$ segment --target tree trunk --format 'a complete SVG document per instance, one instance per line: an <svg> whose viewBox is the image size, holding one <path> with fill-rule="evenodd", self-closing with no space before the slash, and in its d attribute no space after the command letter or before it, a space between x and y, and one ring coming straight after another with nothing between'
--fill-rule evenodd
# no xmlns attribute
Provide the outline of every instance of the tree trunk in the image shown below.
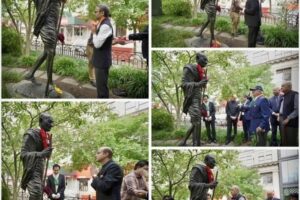
<svg viewBox="0 0 300 200"><path fill-rule="evenodd" d="M27 29L26 28L26 32L25 41L26 39L25 44L25 55L29 55L30 54L31 46L31 37L32 39L31 34L31 28L29 25Z"/></svg>
<svg viewBox="0 0 300 200"><path fill-rule="evenodd" d="M198 0L193 0L193 9L192 18L197 18L198 4Z"/></svg>

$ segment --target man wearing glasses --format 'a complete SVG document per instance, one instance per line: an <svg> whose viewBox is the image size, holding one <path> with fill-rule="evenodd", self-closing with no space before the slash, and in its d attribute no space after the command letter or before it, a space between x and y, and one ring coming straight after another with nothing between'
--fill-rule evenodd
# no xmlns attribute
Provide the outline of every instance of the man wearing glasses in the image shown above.
<svg viewBox="0 0 300 200"><path fill-rule="evenodd" d="M107 85L108 81L109 69L112 63L112 49L113 33L113 29L109 17L110 16L109 12L109 8L105 5L100 4L96 8L95 12L97 23L92 25L91 30L93 34L93 41L94 47L93 52L92 63L95 68L96 82L97 94L97 98L109 98L109 90Z"/></svg>

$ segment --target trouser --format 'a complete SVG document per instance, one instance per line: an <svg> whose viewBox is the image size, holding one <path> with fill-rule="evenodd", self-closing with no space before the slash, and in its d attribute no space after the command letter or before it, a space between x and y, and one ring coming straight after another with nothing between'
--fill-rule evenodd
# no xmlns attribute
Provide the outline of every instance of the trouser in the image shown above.
<svg viewBox="0 0 300 200"><path fill-rule="evenodd" d="M192 139L193 146L200 146L201 144L200 137L201 137L200 133L201 135L201 124L198 122L192 123L193 126Z"/></svg>
<svg viewBox="0 0 300 200"><path fill-rule="evenodd" d="M249 140L250 138L249 127L250 129L250 123L251 121L250 120L246 120L245 117L244 117L242 121L243 128L244 134L244 138L245 140Z"/></svg>
<svg viewBox="0 0 300 200"><path fill-rule="evenodd" d="M209 30L210 28L211 41L214 40L215 40L214 33L214 29L216 18L217 17L213 14L207 14L207 20L202 26L200 30L200 34L201 36L204 30L208 25L209 23L210 25Z"/></svg>
<svg viewBox="0 0 300 200"><path fill-rule="evenodd" d="M88 45L87 44L86 53L88 60L88 66L89 80L91 81L95 81L95 69L92 63L93 47L94 46Z"/></svg>
<svg viewBox="0 0 300 200"><path fill-rule="evenodd" d="M234 34L236 34L238 29L238 27L240 20L240 14L235 12L231 12L230 15L232 22L232 29L231 33Z"/></svg>
<svg viewBox="0 0 300 200"><path fill-rule="evenodd" d="M234 128L234 136L233 136L234 138L237 134L237 120L233 120L230 118L228 118L227 121L227 141L231 141L231 139L232 125Z"/></svg>
<svg viewBox="0 0 300 200"><path fill-rule="evenodd" d="M101 69L95 68L96 78L97 97L98 98L109 98L108 80L109 70L110 69Z"/></svg>
<svg viewBox="0 0 300 200"><path fill-rule="evenodd" d="M298 139L299 129L298 127L294 127L284 126L282 122L283 122L283 118L281 116L280 118L280 129L282 140L282 146L298 146Z"/></svg>
<svg viewBox="0 0 300 200"><path fill-rule="evenodd" d="M215 125L215 120L211 120L213 121L205 121L205 124L207 132L207 136L210 141L216 140L216 136Z"/></svg>
<svg viewBox="0 0 300 200"><path fill-rule="evenodd" d="M267 142L267 132L260 132L258 133L256 132L257 137L258 141L257 140L256 146L266 146Z"/></svg>
<svg viewBox="0 0 300 200"><path fill-rule="evenodd" d="M271 145L275 145L276 146L278 145L277 138L277 128L279 127L279 123L276 118L278 117L274 117L274 119L272 119L270 120L271 124L272 133L271 140ZM271 117L273 118L273 116Z"/></svg>
<svg viewBox="0 0 300 200"><path fill-rule="evenodd" d="M256 47L257 36L259 31L259 26L248 26L249 31L248 34L248 47Z"/></svg>

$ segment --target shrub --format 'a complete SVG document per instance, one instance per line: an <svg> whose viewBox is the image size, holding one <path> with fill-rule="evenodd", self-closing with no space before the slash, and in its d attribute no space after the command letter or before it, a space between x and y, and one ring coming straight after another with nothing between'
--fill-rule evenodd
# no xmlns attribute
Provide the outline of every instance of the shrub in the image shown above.
<svg viewBox="0 0 300 200"><path fill-rule="evenodd" d="M110 88L114 89L115 88L121 89L126 91L128 97L133 98L147 98L148 96L148 76L147 71L133 68L131 67L115 67L110 70L108 82Z"/></svg>
<svg viewBox="0 0 300 200"><path fill-rule="evenodd" d="M61 56L63 57L59 57L54 63L54 72L60 75L65 76L71 76L77 80L81 82L84 82L89 80L88 74L87 63L84 61L79 60L68 57Z"/></svg>
<svg viewBox="0 0 300 200"><path fill-rule="evenodd" d="M31 56L25 56L21 57L21 61L20 65L23 67L32 67L34 64L37 58L35 56L29 55Z"/></svg>
<svg viewBox="0 0 300 200"><path fill-rule="evenodd" d="M20 34L15 30L11 28L3 27L2 30L2 53L5 54L11 54L15 56L17 56L21 55L22 51L22 44L23 40Z"/></svg>
<svg viewBox="0 0 300 200"><path fill-rule="evenodd" d="M288 30L282 26L262 26L262 29L263 35L265 39L265 45L269 46L270 47L298 47L298 31L294 30Z"/></svg>
<svg viewBox="0 0 300 200"><path fill-rule="evenodd" d="M218 31L225 32L229 32L230 34L231 30L231 22L230 24L229 20L222 19L218 19L217 21L216 19L215 29Z"/></svg>
<svg viewBox="0 0 300 200"><path fill-rule="evenodd" d="M173 130L173 126L174 122L173 116L166 111L162 109L152 109L152 129L155 130L167 130L169 131Z"/></svg>
<svg viewBox="0 0 300 200"><path fill-rule="evenodd" d="M201 17L203 18L196 18L192 19L191 23L193 27L194 26L200 26L198 27L202 26L203 23L204 25L205 19L206 18Z"/></svg>
<svg viewBox="0 0 300 200"><path fill-rule="evenodd" d="M2 57L2 66L8 67L9 66L13 66L16 62L17 57L16 59L16 57L10 54L3 54Z"/></svg>
<svg viewBox="0 0 300 200"><path fill-rule="evenodd" d="M191 17L192 11L192 6L190 2L189 1L181 0L165 0L167 1L163 1L162 5L164 13L164 14L169 15L178 16Z"/></svg>
<svg viewBox="0 0 300 200"><path fill-rule="evenodd" d="M238 29L238 33L242 34L247 35L248 31L248 28L245 23L240 23Z"/></svg>

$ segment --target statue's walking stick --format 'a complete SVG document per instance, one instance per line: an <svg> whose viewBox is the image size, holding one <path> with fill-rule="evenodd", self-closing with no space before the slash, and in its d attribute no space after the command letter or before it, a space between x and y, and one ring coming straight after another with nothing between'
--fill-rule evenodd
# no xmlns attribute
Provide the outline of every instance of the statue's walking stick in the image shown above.
<svg viewBox="0 0 300 200"><path fill-rule="evenodd" d="M216 188L213 189L212 198L211 199L213 200L214 198L215 190ZM216 175L215 181L217 181L218 176L218 172L217 170Z"/></svg>
<svg viewBox="0 0 300 200"><path fill-rule="evenodd" d="M48 73L48 77L45 93L45 97L48 97L49 96L49 92L50 78L50 76L52 80L53 63L53 59L51 64L50 62L50 66L49 64L47 71ZM65 2L63 2L60 14L60 18L59 19L57 28L56 33L56 38L54 51L54 55L55 57L55 53L57 44L59 29L60 31L61 21L62 17L64 8ZM54 60L54 57L53 58Z"/></svg>
<svg viewBox="0 0 300 200"><path fill-rule="evenodd" d="M42 180L43 182L42 181L43 185L43 189L45 187L46 183L47 172L48 168L49 162L51 156L50 154L49 158L46 158L46 162L44 175ZM49 147L52 147L52 134L50 134L49 137Z"/></svg>

